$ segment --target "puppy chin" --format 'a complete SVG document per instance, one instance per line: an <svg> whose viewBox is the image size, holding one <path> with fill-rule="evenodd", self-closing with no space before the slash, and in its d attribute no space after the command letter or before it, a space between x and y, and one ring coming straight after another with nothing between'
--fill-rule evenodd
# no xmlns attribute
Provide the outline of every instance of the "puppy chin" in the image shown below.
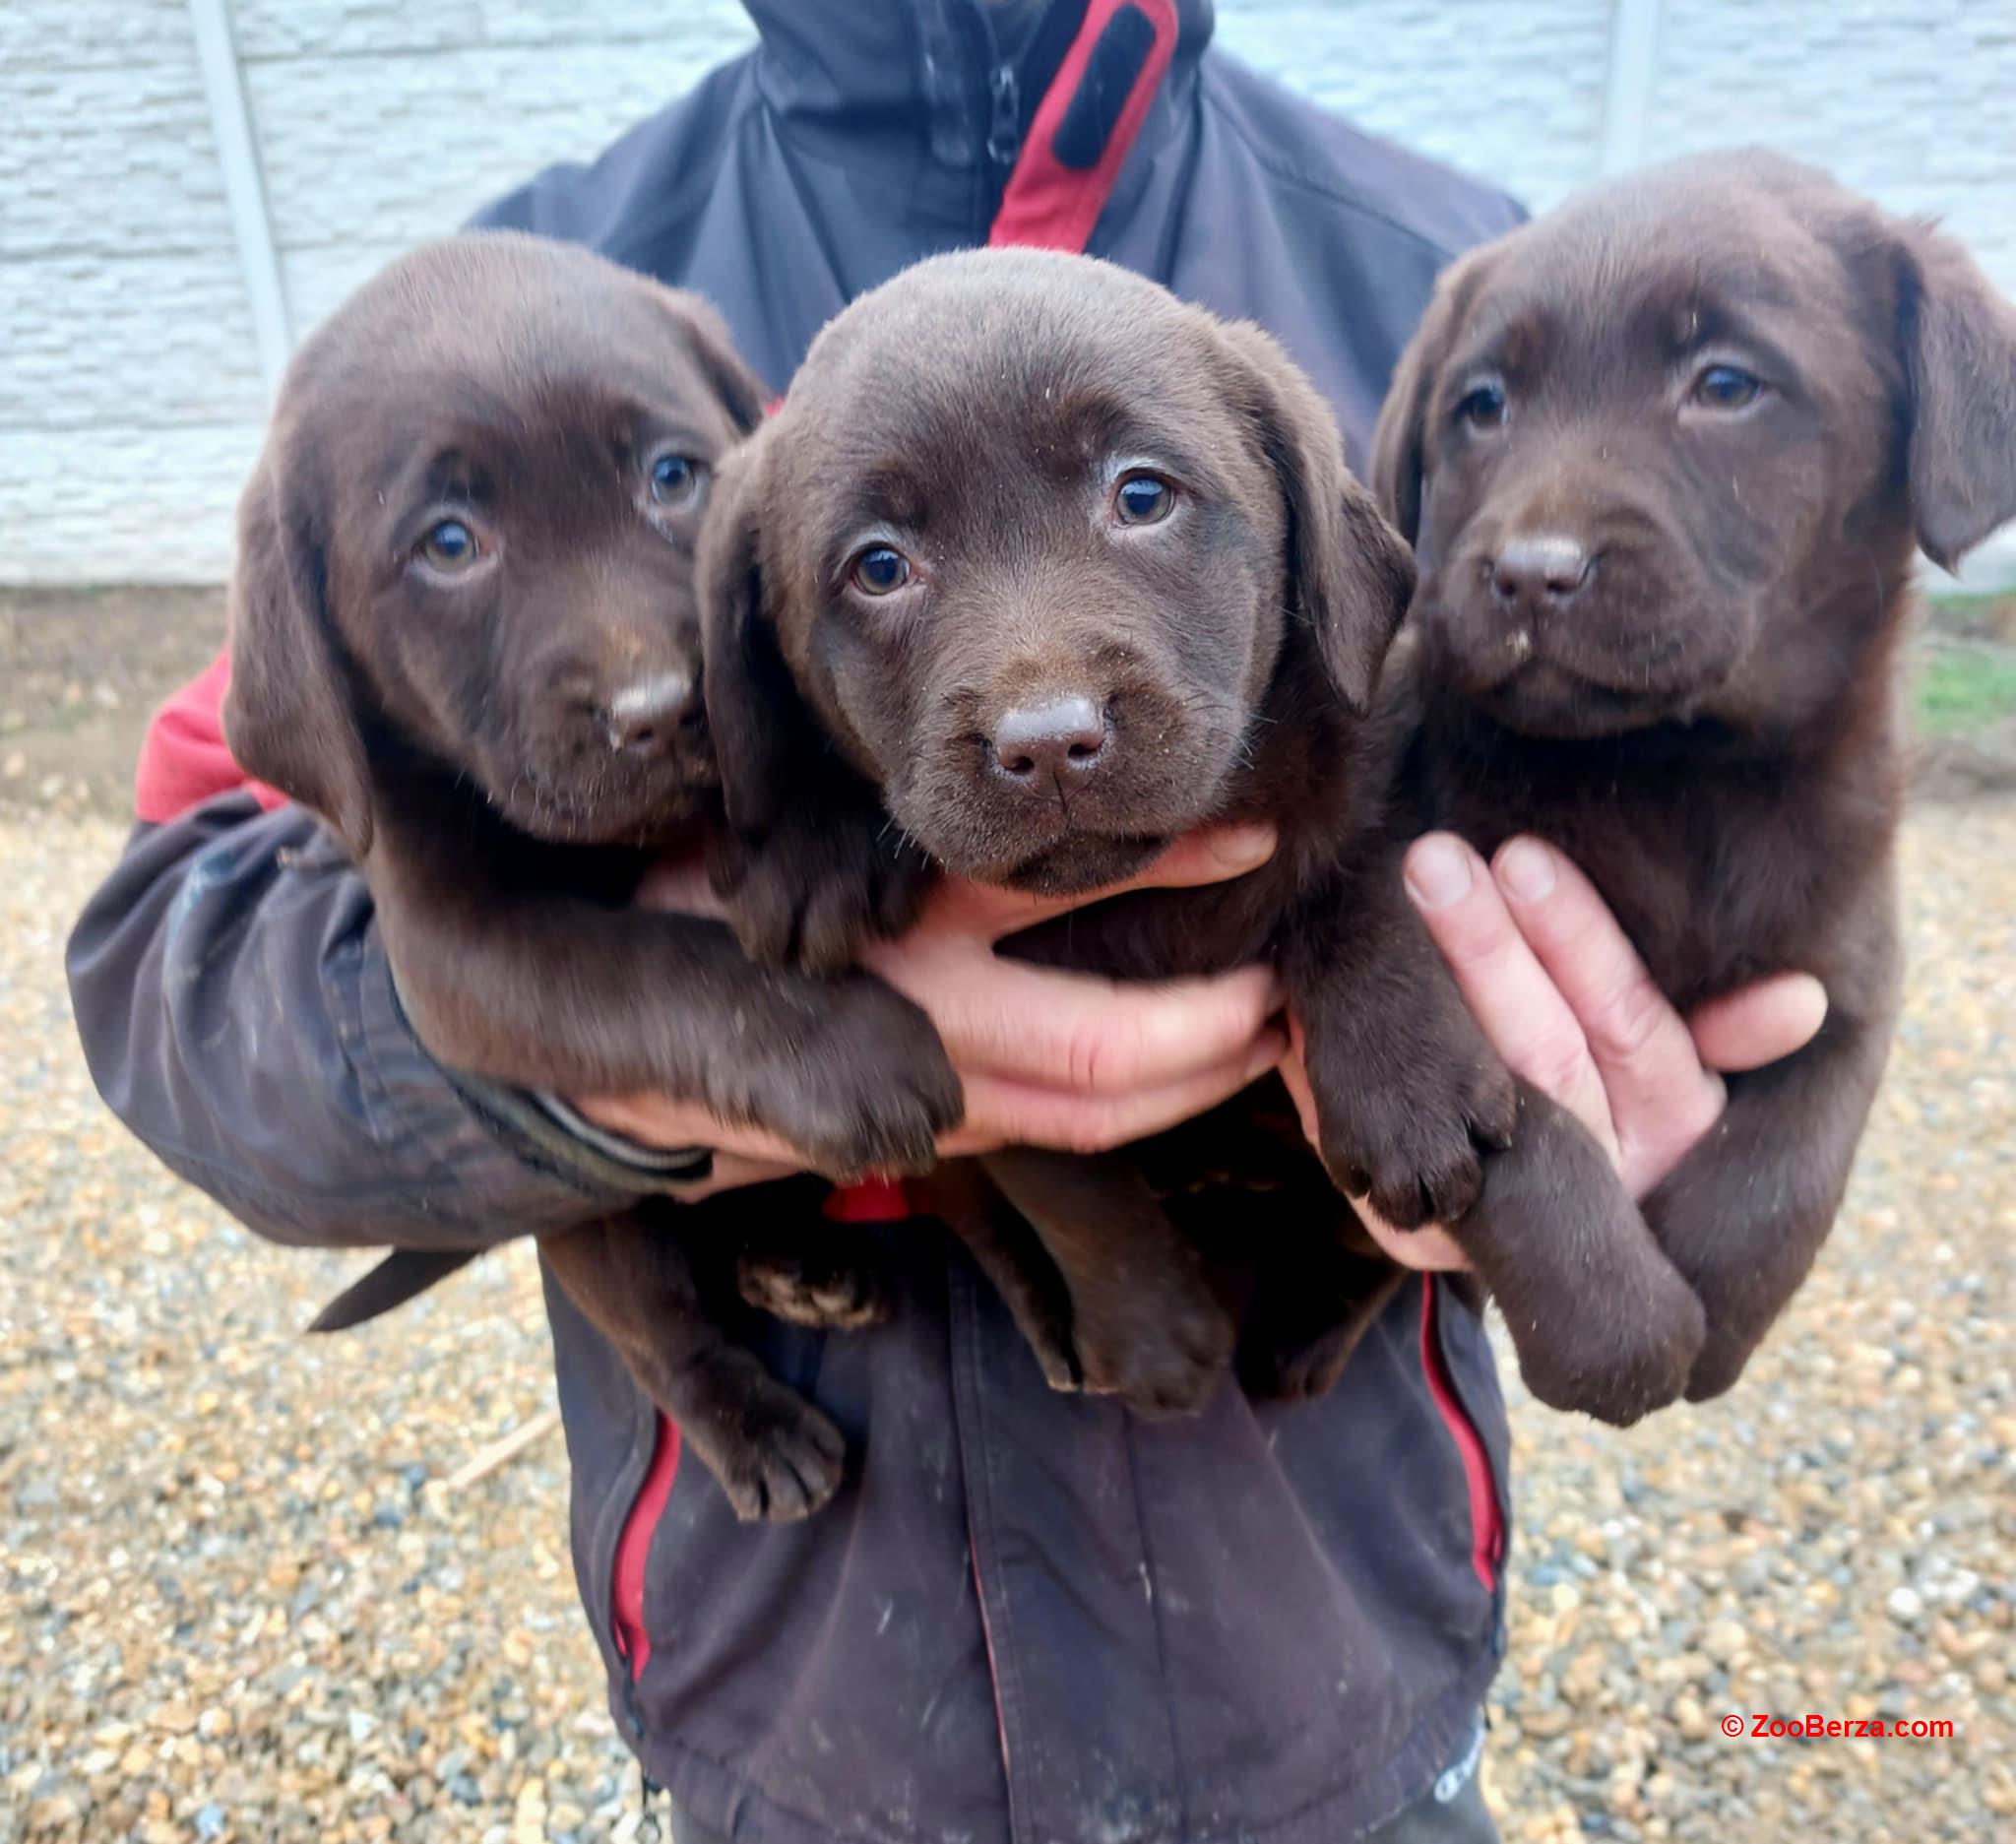
<svg viewBox="0 0 2016 1844"><path fill-rule="evenodd" d="M1423 623L1431 678L1511 731L1541 739L1579 740L1613 736L1692 719L1728 681L1728 665L1717 648L1712 657L1677 658L1682 642L1660 650L1651 665L1611 659L1571 635L1549 636L1495 616Z"/></svg>
<svg viewBox="0 0 2016 1844"><path fill-rule="evenodd" d="M483 777L492 805L517 829L549 843L580 846L647 845L660 842L703 817L718 778L712 760L687 762L671 755L643 764L605 766L591 759L550 771L531 762L515 773Z"/></svg>
<svg viewBox="0 0 2016 1844"><path fill-rule="evenodd" d="M1474 702L1503 727L1521 734L1551 740L1584 740L1627 733L1664 723L1683 714L1687 701L1667 695L1617 690L1544 661L1516 672L1475 697Z"/></svg>
<svg viewBox="0 0 2016 1844"><path fill-rule="evenodd" d="M1116 838L1072 834L995 879L1018 889L1048 896L1073 896L1132 877L1159 857L1169 843L1168 837Z"/></svg>
<svg viewBox="0 0 2016 1844"><path fill-rule="evenodd" d="M1167 846L1172 834L1115 836L1068 829L1041 841L991 834L973 837L934 835L934 828L905 823L908 834L946 873L976 882L1050 896L1073 896L1130 877L1154 860Z"/></svg>

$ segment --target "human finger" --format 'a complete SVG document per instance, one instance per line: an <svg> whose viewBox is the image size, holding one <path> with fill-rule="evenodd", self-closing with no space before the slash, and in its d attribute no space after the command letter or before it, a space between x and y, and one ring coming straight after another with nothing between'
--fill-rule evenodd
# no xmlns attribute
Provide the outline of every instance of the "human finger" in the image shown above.
<svg viewBox="0 0 2016 1844"><path fill-rule="evenodd" d="M1768 977L1697 1007L1686 1021L1702 1062L1711 1069L1732 1074L1757 1069L1801 1049L1818 1033L1827 1016L1829 1001L1824 986L1810 974L1795 973Z"/></svg>
<svg viewBox="0 0 2016 1844"><path fill-rule="evenodd" d="M1286 1036L1277 1026L1259 1034L1241 1053L1164 1085L1087 1097L984 1075L969 1077L966 1086L966 1122L939 1141L946 1157L994 1150L1003 1145L1030 1145L1082 1154L1101 1153L1171 1128L1223 1103L1275 1068L1286 1047Z"/></svg>
<svg viewBox="0 0 2016 1844"><path fill-rule="evenodd" d="M1430 833L1413 843L1405 861L1406 890L1454 975L1464 998L1486 1037L1510 1069L1578 1116L1614 1156L1616 1139L1601 1078L1576 1016L1527 941L1483 859L1464 841L1448 833Z"/></svg>

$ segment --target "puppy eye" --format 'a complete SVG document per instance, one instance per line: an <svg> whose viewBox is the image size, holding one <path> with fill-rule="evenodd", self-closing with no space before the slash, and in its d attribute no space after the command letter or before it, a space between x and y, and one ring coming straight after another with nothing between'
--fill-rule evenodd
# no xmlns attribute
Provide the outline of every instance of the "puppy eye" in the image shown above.
<svg viewBox="0 0 2016 1844"><path fill-rule="evenodd" d="M700 484L700 468L688 457L668 453L658 457L651 466L651 493L655 502L666 506L682 504L691 499Z"/></svg>
<svg viewBox="0 0 2016 1844"><path fill-rule="evenodd" d="M1506 395L1501 385L1493 382L1478 385L1462 398L1455 408L1454 416L1456 420L1478 428L1490 428L1504 425L1508 415L1508 405Z"/></svg>
<svg viewBox="0 0 2016 1844"><path fill-rule="evenodd" d="M420 541L419 554L433 568L448 575L467 569L481 555L480 548L473 533L464 522L453 518L437 523Z"/></svg>
<svg viewBox="0 0 2016 1844"><path fill-rule="evenodd" d="M1757 399L1765 387L1757 377L1735 366L1728 364L1713 364L1703 368L1696 376L1690 388L1690 401L1706 409L1729 411L1744 408Z"/></svg>
<svg viewBox="0 0 2016 1844"><path fill-rule="evenodd" d="M857 590L870 597L886 596L905 586L912 576L911 562L903 553L887 545L876 545L857 553L849 568L849 579Z"/></svg>
<svg viewBox="0 0 2016 1844"><path fill-rule="evenodd" d="M1138 473L1125 476L1117 484L1114 495L1114 510L1120 523L1139 526L1157 523L1167 517L1173 506L1175 493L1169 482L1153 474Z"/></svg>

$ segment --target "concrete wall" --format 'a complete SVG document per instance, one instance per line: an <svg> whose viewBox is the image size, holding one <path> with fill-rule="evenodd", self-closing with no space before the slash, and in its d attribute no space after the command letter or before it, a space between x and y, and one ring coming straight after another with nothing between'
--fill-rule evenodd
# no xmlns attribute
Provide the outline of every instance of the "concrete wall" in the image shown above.
<svg viewBox="0 0 2016 1844"><path fill-rule="evenodd" d="M366 274L546 161L592 156L628 123L750 41L750 26L731 0L5 0L0 5L0 582L214 581L228 568L230 511L258 443L273 359ZM2016 4L1990 0L1219 0L1221 44L1366 125L1501 182L1542 208L1606 167L1715 144L1763 141L1819 160L1899 210L1940 212L2013 295L2016 288ZM2004 542L1976 577L2016 580L2016 543ZM222 27L207 80L200 49L205 27ZM227 158L240 132L252 159Z"/></svg>

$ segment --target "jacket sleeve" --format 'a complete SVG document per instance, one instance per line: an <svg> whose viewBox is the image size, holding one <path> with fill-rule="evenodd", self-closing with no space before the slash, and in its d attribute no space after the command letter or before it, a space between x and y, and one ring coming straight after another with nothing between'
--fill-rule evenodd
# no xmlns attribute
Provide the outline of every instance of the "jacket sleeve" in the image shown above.
<svg viewBox="0 0 2016 1844"><path fill-rule="evenodd" d="M452 1076L427 1056L398 1006L366 885L332 837L302 808L268 805L243 787L140 828L75 926L66 955L75 1016L90 1070L107 1105L164 1163L264 1236L287 1243L469 1249L521 1234L567 1228L705 1174L706 1153L656 1155L581 1131L555 1104ZM142 813L158 806L143 752Z"/></svg>

